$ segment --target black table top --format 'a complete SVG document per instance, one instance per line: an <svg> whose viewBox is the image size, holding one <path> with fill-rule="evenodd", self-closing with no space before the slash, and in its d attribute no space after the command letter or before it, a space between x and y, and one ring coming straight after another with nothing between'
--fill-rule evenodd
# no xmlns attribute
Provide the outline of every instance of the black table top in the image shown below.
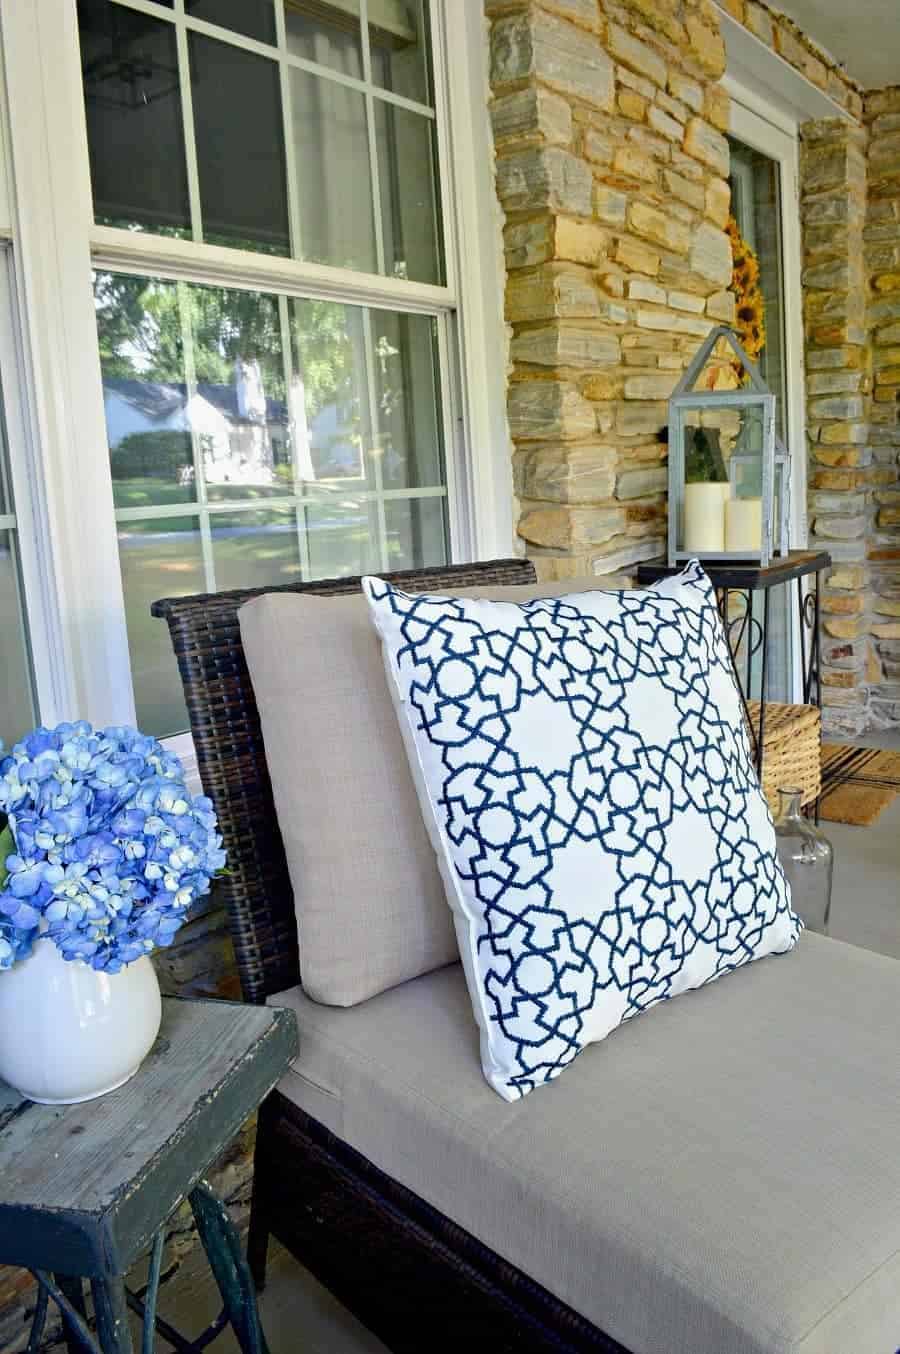
<svg viewBox="0 0 900 1354"><path fill-rule="evenodd" d="M831 557L827 552L791 551L787 556L776 556L765 569L754 563L711 561L700 561L714 587L741 590L766 589L829 568L831 564ZM684 568L684 562L670 567L665 558L641 563L637 569L637 579L640 584L647 585L676 574Z"/></svg>
<svg viewBox="0 0 900 1354"><path fill-rule="evenodd" d="M42 1106L27 1100L0 1081L0 1262L79 1275L122 1274L284 1073L297 1051L297 1033L293 1012L226 1002L166 998L159 1038L138 1073L121 1088L95 1100L69 1106Z"/></svg>

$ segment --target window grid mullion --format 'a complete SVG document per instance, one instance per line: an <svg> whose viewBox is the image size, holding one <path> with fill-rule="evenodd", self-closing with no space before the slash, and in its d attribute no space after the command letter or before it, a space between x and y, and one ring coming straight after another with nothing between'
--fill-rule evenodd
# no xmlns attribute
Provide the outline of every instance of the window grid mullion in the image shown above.
<svg viewBox="0 0 900 1354"><path fill-rule="evenodd" d="M371 189L376 245L377 270L382 276L386 273L380 181L377 150L374 98L372 92L372 72L368 22L368 0L360 0L360 14L362 53Z"/></svg>
<svg viewBox="0 0 900 1354"><path fill-rule="evenodd" d="M208 499L201 446L191 417L191 407L197 393L196 369L189 303L189 289L187 284L178 282L177 291L183 350L186 388L186 410L190 425L190 431L195 477L195 486L205 584L208 591L216 591L214 556L207 504Z"/></svg>
<svg viewBox="0 0 900 1354"><path fill-rule="evenodd" d="M375 378L375 347L373 339L371 311L366 307L362 312L368 410L369 441L372 452L371 459L375 482L375 500L378 529L378 547L381 570L389 570L386 514L384 494L380 423L378 417L378 402ZM361 0L364 9L366 0Z"/></svg>
<svg viewBox="0 0 900 1354"><path fill-rule="evenodd" d="M278 300L279 322L282 351L282 360L285 385L285 402L288 413L288 429L290 441L292 475L295 503L293 507L297 535L301 577L304 582L310 579L309 545L306 533L306 522L305 511L300 502L302 495L302 484L298 471L297 458L298 442L295 425L296 421L292 396L293 382L293 354L291 341L288 299L280 294ZM282 0L276 0L281 10Z"/></svg>
<svg viewBox="0 0 900 1354"><path fill-rule="evenodd" d="M184 4L184 0L175 0L175 23L182 124L188 186L192 239L201 244L204 238L199 180L199 171L195 132L190 74L190 63Z"/></svg>
<svg viewBox="0 0 900 1354"><path fill-rule="evenodd" d="M295 150L291 95L290 70L287 60L286 25L283 0L274 0L278 54L279 75L287 187L291 257L302 261L303 256L297 159Z"/></svg>
<svg viewBox="0 0 900 1354"><path fill-rule="evenodd" d="M203 510L211 520L220 515L261 510L284 511L307 506L323 506L328 504L334 494L353 498L362 503L374 502L380 496L385 502L446 497L448 490L443 485L420 488L401 489L363 490L352 488L352 481L333 480L317 482L299 494L240 500L210 501ZM157 519L161 517L197 517L202 510L196 501L189 502L115 509L116 522L124 523Z"/></svg>

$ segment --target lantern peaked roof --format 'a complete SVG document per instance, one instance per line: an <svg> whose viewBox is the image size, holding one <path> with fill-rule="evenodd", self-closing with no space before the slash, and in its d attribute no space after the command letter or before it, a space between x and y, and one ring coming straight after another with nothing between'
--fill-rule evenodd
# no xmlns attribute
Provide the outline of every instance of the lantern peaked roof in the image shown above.
<svg viewBox="0 0 900 1354"><path fill-rule="evenodd" d="M736 334L731 328L722 324L711 331L704 341L673 391L672 399L694 393L696 383L704 369L717 343L723 339L729 344L748 376L751 389L759 394L771 394L762 378L756 365L747 354ZM727 400L729 396L733 396L735 391L721 392L722 399Z"/></svg>

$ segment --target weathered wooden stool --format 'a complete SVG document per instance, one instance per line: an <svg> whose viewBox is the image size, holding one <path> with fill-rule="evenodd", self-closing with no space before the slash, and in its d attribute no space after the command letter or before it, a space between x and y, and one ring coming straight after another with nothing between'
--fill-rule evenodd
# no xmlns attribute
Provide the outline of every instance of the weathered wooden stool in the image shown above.
<svg viewBox="0 0 900 1354"><path fill-rule="evenodd" d="M252 1281L231 1218L201 1176L276 1083L296 1053L296 1030L292 1012L213 1001L164 999L160 1037L138 1074L122 1088L94 1101L59 1108L34 1104L0 1083L0 1263L28 1267L40 1284L28 1351L37 1351L51 1297L62 1310L69 1351L131 1354L128 1306L144 1316L142 1351L151 1354L156 1331L181 1354L202 1350L230 1322L244 1354L264 1354L266 1347L259 1323ZM201 1335L189 1341L155 1314L167 1219L187 1196L224 1305L219 1316ZM124 1275L149 1246L151 1250L149 1280L141 1295L127 1290ZM84 1281L91 1283L97 1331L95 1339L85 1320Z"/></svg>

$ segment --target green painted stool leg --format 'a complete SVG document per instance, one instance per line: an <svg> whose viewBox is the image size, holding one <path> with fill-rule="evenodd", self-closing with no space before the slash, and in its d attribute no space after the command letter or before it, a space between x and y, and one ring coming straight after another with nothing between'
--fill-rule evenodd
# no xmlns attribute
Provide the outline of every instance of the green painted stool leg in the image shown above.
<svg viewBox="0 0 900 1354"><path fill-rule="evenodd" d="M86 1309L84 1291L84 1281L79 1277L55 1274L54 1279L61 1292L69 1301L77 1313L86 1321ZM64 1311L61 1312L68 1354L83 1354L84 1346L77 1332L73 1331Z"/></svg>
<svg viewBox="0 0 900 1354"><path fill-rule="evenodd" d="M92 1279L92 1286L97 1332L97 1342L104 1354L134 1354L128 1318L128 1309L123 1278Z"/></svg>
<svg viewBox="0 0 900 1354"><path fill-rule="evenodd" d="M239 1238L226 1209L205 1181L200 1181L190 1195L189 1200L198 1231L230 1321L243 1354L269 1354L259 1321L254 1283L248 1266L242 1254Z"/></svg>

